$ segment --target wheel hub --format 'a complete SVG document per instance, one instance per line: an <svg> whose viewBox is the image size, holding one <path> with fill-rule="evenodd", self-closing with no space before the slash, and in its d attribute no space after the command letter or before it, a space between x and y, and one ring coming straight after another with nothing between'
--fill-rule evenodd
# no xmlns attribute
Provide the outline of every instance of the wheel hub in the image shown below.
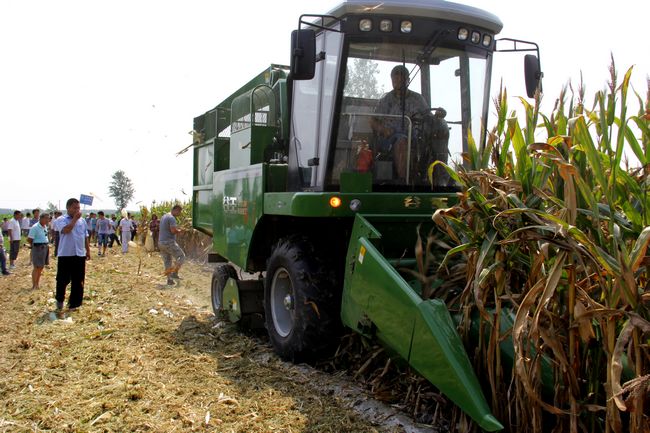
<svg viewBox="0 0 650 433"><path fill-rule="evenodd" d="M288 336L292 332L294 325L294 315L295 313L294 306L293 285L289 273L285 268L281 267L276 270L272 280L270 297L271 305L271 312L274 328L278 335L284 338Z"/></svg>
<svg viewBox="0 0 650 433"><path fill-rule="evenodd" d="M288 310L293 310L293 297L290 295L292 294L287 294L284 299L283 301L284 307Z"/></svg>

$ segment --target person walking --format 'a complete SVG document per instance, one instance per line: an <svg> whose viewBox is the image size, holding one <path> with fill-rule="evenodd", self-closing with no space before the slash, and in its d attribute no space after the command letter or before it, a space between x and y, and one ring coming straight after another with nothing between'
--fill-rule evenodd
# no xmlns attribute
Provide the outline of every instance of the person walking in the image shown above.
<svg viewBox="0 0 650 433"><path fill-rule="evenodd" d="M66 204L66 214L56 219L56 226L60 232L58 254L58 263L56 281L56 292L55 296L58 310L62 310L67 284L71 284L68 302L68 309L75 309L82 305L84 289L86 260L90 260L90 248L86 223L80 211L80 201L71 197Z"/></svg>
<svg viewBox="0 0 650 433"><path fill-rule="evenodd" d="M150 223L149 226L151 233L153 241L154 249L154 251L159 251L158 241L159 235L160 225L160 221L158 218L157 214L152 214L152 218Z"/></svg>
<svg viewBox="0 0 650 433"><path fill-rule="evenodd" d="M105 256L107 247L110 230L110 220L106 219L104 211L98 211L98 218L96 224L97 233L98 253L99 256Z"/></svg>
<svg viewBox="0 0 650 433"><path fill-rule="evenodd" d="M119 223L121 242L122 249L122 253L125 254L128 252L128 244L131 239L131 229L132 227L130 219L127 217L123 217Z"/></svg>
<svg viewBox="0 0 650 433"><path fill-rule="evenodd" d="M175 285L174 280L179 280L178 272L185 260L185 254L176 241L176 234L180 233L182 230L178 228L176 218L181 214L182 206L176 204L170 212L165 214L160 221L159 244L160 253L162 257L165 269L164 273L167 277L167 285Z"/></svg>
<svg viewBox="0 0 650 433"><path fill-rule="evenodd" d="M30 220L31 222L31 213L27 212L26 216L22 218L20 222L22 235L27 236L31 227Z"/></svg>
<svg viewBox="0 0 650 433"><path fill-rule="evenodd" d="M13 214L13 218L9 222L9 230L10 252L10 269L15 269L15 262L19 253L21 237L21 222L23 218L21 211L17 210Z"/></svg>
<svg viewBox="0 0 650 433"><path fill-rule="evenodd" d="M39 222L31 227L28 236L27 241L31 247L31 257L33 266L32 275L32 289L38 289L39 287L40 279L44 266L49 265L49 244L47 223L48 223L49 216L45 213L39 216Z"/></svg>
<svg viewBox="0 0 650 433"><path fill-rule="evenodd" d="M129 214L129 218L131 222L132 229L131 230L131 239L129 240L135 241L135 237L137 233L138 228L138 224L133 215Z"/></svg>
<svg viewBox="0 0 650 433"><path fill-rule="evenodd" d="M58 257L58 251L60 235L59 229L57 228L56 221L63 214L58 210L54 212L54 219L52 223L52 230L54 245L54 257Z"/></svg>
<svg viewBox="0 0 650 433"><path fill-rule="evenodd" d="M6 262L6 254L4 248L4 238L3 233L5 231L0 232L0 267L2 275L10 275L10 273L7 269Z"/></svg>
<svg viewBox="0 0 650 433"><path fill-rule="evenodd" d="M117 226L116 218L115 214L112 214L109 220L109 242L108 247L112 249L113 247L114 242L121 246L121 242L116 234Z"/></svg>
<svg viewBox="0 0 650 433"><path fill-rule="evenodd" d="M9 237L9 222L8 218L4 217L3 220L1 228L2 232L2 235L6 237Z"/></svg>
<svg viewBox="0 0 650 433"><path fill-rule="evenodd" d="M29 223L30 227L30 228L39 223L40 219L40 209L33 209L32 214L33 212L33 217L31 218Z"/></svg>

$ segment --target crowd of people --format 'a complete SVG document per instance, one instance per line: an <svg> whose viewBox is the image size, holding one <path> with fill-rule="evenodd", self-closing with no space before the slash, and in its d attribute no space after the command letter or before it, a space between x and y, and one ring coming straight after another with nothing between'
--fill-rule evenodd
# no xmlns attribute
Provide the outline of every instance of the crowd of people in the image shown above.
<svg viewBox="0 0 650 433"><path fill-rule="evenodd" d="M121 247L122 254L128 254L129 242L134 241L138 232L148 229L152 238L154 250L160 252L168 285L174 285L179 278L178 272L186 257L176 240L176 235L182 231L177 225L176 220L183 208L179 205L175 206L159 220L157 215L153 214L148 226L140 227L132 214L107 216L103 211L91 212L83 218L79 200L72 198L67 201L65 213L58 211L48 213L35 209L31 212L14 211L12 219L4 218L1 226L0 243L0 267L3 276L9 276L15 268L24 237L25 245L30 251L29 255L32 266L32 289L39 289L43 269L49 265L51 247L57 260L57 270L55 295L57 310L61 310L64 304L66 288L70 283L70 293L68 299L68 308L73 310L82 305L86 263L91 257L91 245L96 246L98 257L105 257L107 249L112 249L115 243ZM4 237L8 237L9 253L9 265L4 247Z"/></svg>

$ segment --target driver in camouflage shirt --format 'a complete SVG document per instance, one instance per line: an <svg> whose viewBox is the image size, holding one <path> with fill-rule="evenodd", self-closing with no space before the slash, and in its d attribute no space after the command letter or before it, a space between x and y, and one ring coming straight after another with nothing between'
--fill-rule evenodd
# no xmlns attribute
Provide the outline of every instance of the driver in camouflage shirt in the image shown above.
<svg viewBox="0 0 650 433"><path fill-rule="evenodd" d="M393 90L387 93L380 99L375 111L376 114L392 115L400 117L389 117L379 116L372 118L371 125L380 137L376 147L376 154L386 154L392 152L395 168L398 178L406 179L407 156L408 152L407 146L408 142L407 136L409 123L407 119L402 119L402 114L410 118L416 114L425 115L431 115L430 110L422 95L407 88L409 72L404 65L396 65L391 72Z"/></svg>

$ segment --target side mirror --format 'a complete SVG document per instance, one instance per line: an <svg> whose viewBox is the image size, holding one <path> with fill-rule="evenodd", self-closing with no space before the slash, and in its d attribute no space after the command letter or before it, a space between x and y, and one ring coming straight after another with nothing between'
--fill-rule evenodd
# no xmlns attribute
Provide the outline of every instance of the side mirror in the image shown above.
<svg viewBox="0 0 650 433"><path fill-rule="evenodd" d="M524 56L524 67L525 81L527 94L529 98L533 98L538 87L541 92L541 82L542 74L539 61L537 56L530 54Z"/></svg>
<svg viewBox="0 0 650 433"><path fill-rule="evenodd" d="M309 80L313 78L315 74L316 52L316 40L315 31L311 29L302 29L300 30L294 30L291 35L291 52L290 77L294 80Z"/></svg>

